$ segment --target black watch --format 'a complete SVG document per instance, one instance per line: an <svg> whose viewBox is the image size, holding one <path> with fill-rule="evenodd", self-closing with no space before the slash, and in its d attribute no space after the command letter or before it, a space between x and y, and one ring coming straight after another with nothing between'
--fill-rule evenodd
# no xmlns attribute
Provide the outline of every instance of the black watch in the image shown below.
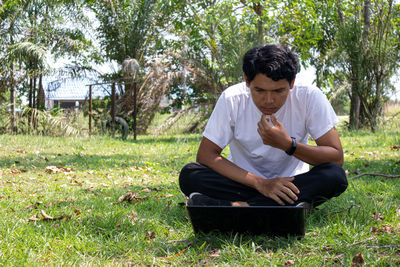
<svg viewBox="0 0 400 267"><path fill-rule="evenodd" d="M292 144L289 150L284 152L286 152L286 154L291 155L293 155L296 149L296 139L295 137L291 137L292 141Z"/></svg>

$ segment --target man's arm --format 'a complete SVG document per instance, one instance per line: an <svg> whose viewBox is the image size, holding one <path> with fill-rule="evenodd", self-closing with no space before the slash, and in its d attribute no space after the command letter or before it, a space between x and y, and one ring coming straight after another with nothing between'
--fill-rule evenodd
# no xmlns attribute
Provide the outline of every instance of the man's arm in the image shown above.
<svg viewBox="0 0 400 267"><path fill-rule="evenodd" d="M327 162L333 162L338 164L342 166L344 162L343 157L343 151L339 136L335 128L333 128L319 138L315 140L317 146L313 146L305 144L299 143L298 142L296 150L293 155L299 159L314 166Z"/></svg>
<svg viewBox="0 0 400 267"><path fill-rule="evenodd" d="M334 127L327 132L327 133L315 140L317 146L312 146L307 144L297 143L296 149L293 155L299 159L314 166L328 162L333 162L343 166L343 151L339 136L335 128ZM262 116L258 125L258 131L262 139L264 144L268 145L287 151L291 148L292 141L281 122L276 119L274 115L271 115L271 121L273 125L269 125L268 119Z"/></svg>
<svg viewBox="0 0 400 267"><path fill-rule="evenodd" d="M232 180L256 189L262 194L274 200L283 206L286 202L292 204L297 200L298 189L292 182L294 178L282 177L278 178L266 179L262 177L244 170L225 158L221 155L222 149L217 145L203 136L197 155L197 162L205 165L222 175Z"/></svg>

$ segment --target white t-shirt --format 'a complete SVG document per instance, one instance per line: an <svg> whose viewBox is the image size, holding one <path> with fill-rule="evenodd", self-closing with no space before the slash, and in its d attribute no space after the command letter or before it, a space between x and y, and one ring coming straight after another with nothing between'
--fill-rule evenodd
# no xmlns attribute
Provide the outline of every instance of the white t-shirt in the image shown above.
<svg viewBox="0 0 400 267"><path fill-rule="evenodd" d="M309 166L295 157L287 155L285 151L263 144L262 140L257 131L257 124L262 114L253 101L250 90L244 82L227 88L220 96L204 131L202 135L223 149L228 145L230 146L230 154L228 159L243 169L266 178L288 177L309 171ZM283 124L289 136L295 137L297 142L307 144L309 134L316 140L335 126L338 122L335 112L324 94L317 87L295 86L290 91L285 103L275 114L276 118Z"/></svg>

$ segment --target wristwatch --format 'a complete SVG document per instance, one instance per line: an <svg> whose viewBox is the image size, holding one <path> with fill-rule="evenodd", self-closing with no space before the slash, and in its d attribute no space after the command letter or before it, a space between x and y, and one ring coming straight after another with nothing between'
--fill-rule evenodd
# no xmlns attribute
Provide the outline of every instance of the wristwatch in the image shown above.
<svg viewBox="0 0 400 267"><path fill-rule="evenodd" d="M287 153L285 154L292 155L293 155L296 149L296 139L295 137L291 137L292 141L292 143L290 148L288 151L284 151Z"/></svg>

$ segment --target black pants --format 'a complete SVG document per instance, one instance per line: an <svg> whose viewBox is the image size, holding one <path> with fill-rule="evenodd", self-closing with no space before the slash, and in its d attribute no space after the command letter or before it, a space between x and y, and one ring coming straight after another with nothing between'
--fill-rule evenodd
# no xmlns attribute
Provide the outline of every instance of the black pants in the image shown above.
<svg viewBox="0 0 400 267"><path fill-rule="evenodd" d="M280 205L273 200L261 194L256 190L252 188L234 181L219 174L203 164L197 163L188 163L182 170L179 177L180 188L187 197L193 192L198 192L213 198L234 201L243 201L253 206L261 206ZM308 172L296 176L293 182L300 191L298 198L294 205L303 202L308 202L316 206L321 204L330 198L338 196L346 190L348 184L344 170L338 165L334 163L324 163L313 168Z"/></svg>

